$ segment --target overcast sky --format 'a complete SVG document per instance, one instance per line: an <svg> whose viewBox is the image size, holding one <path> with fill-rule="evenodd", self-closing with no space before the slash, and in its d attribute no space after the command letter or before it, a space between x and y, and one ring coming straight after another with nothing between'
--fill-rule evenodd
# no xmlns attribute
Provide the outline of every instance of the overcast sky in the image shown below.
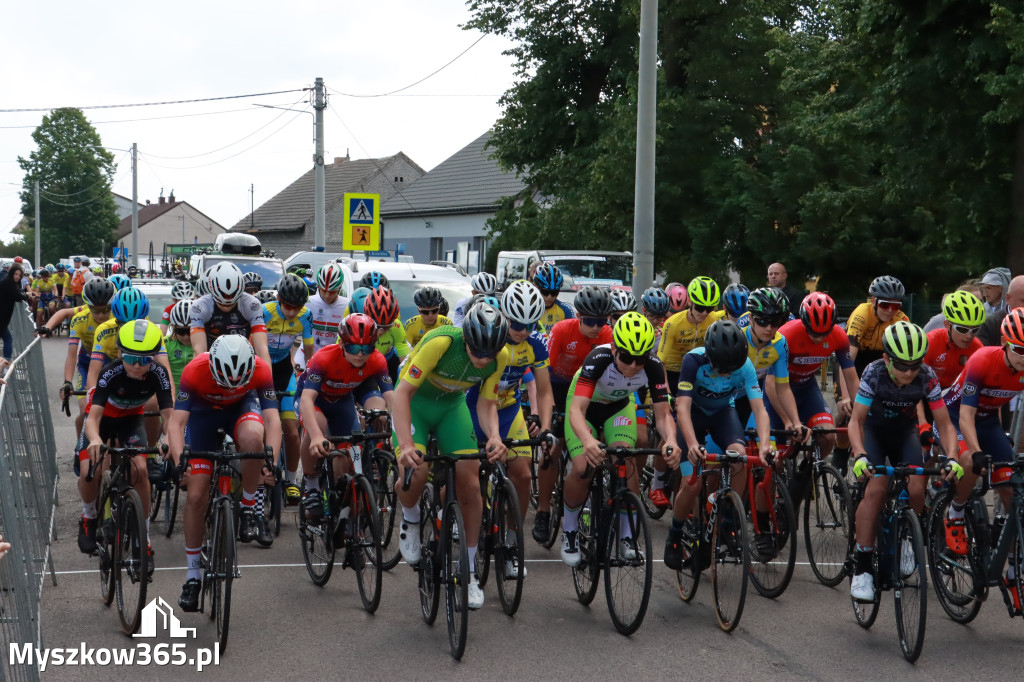
<svg viewBox="0 0 1024 682"><path fill-rule="evenodd" d="M398 95L370 98L344 96L388 93L422 79L471 46L482 34L458 28L471 17L462 0L394 0L314 2L192 2L158 3L119 2L90 3L51 1L6 4L0 28L0 109L125 104L231 96L312 87L315 77L323 77L330 97L325 117L326 162L349 153L353 159L388 156L401 150L427 171L485 132L501 114L497 101L513 82L512 59L501 54L510 44L489 35L444 70ZM135 141L139 149L138 196L141 204L172 192L227 228L250 213L250 184L258 207L312 167L313 118L310 114L255 107L257 103L312 111L309 93L295 92L264 97L172 105L84 110L119 163L112 190L131 197L131 166L127 151ZM6 239L20 218L19 192L23 176L16 159L36 149L30 134L45 112L0 113L0 239Z"/></svg>

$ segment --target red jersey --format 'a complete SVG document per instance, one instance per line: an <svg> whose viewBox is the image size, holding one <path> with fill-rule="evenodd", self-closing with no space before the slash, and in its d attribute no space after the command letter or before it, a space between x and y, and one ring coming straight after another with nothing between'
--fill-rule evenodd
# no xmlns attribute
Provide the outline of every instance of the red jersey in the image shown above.
<svg viewBox="0 0 1024 682"><path fill-rule="evenodd" d="M261 409L278 409L271 368L260 358L256 356L253 375L247 385L239 388L225 388L216 383L211 373L209 365L209 352L197 356L185 366L180 378L175 405L175 410L189 410L196 407L203 409L221 409L234 405L244 399L251 391L255 391L260 403Z"/></svg>
<svg viewBox="0 0 1024 682"><path fill-rule="evenodd" d="M961 349L954 344L945 328L940 328L927 333L928 351L924 359L924 363L930 366L935 372L938 377L940 387L944 389L952 385L965 366L969 357L984 346L979 339L974 337L966 349Z"/></svg>
<svg viewBox="0 0 1024 682"><path fill-rule="evenodd" d="M170 312L176 303L177 302L173 302L165 308L162 314L162 323L169 325L170 323Z"/></svg>
<svg viewBox="0 0 1024 682"><path fill-rule="evenodd" d="M557 323L552 327L547 340L549 352L550 370L552 380L559 383L571 383L573 377L582 365L586 357L595 346L613 343L612 327L605 325L596 339L590 339L583 335L580 329L580 319L566 319Z"/></svg>
<svg viewBox="0 0 1024 682"><path fill-rule="evenodd" d="M310 359L302 381L302 390L311 389L319 393L318 398L333 402L351 393L364 382L372 382L384 392L392 389L387 361L382 353L376 350L368 357L364 366L356 368L345 359L343 347L337 343L322 348Z"/></svg>
<svg viewBox="0 0 1024 682"><path fill-rule="evenodd" d="M855 366L849 355L850 345L846 332L836 324L821 343L816 343L811 340L802 321L798 319L787 322L779 331L786 340L789 348L788 369L791 383L802 383L815 380L822 364L834 353L841 368L846 369ZM774 375L770 368L768 373Z"/></svg>
<svg viewBox="0 0 1024 682"><path fill-rule="evenodd" d="M978 417L989 416L995 418L1001 407L1024 389L1024 373L1019 373L1008 366L1004 356L1005 351L1003 346L982 347L969 357L964 368L945 395L945 403L948 409L958 409L961 404L977 408Z"/></svg>

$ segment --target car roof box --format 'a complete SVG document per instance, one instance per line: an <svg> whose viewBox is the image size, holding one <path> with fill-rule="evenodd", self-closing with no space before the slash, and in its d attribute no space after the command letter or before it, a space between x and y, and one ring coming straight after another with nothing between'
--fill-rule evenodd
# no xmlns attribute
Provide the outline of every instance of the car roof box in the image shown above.
<svg viewBox="0 0 1024 682"><path fill-rule="evenodd" d="M224 233L217 236L214 247L214 251L226 254L257 256L261 255L262 247L257 237L246 234L238 234Z"/></svg>

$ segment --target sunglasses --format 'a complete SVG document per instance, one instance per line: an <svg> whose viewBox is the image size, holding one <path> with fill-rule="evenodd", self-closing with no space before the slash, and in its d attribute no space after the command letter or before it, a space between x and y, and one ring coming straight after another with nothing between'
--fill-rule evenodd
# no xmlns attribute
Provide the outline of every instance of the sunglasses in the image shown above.
<svg viewBox="0 0 1024 682"><path fill-rule="evenodd" d="M590 327L604 327L607 323L607 319L598 317L581 317L580 319L583 324Z"/></svg>
<svg viewBox="0 0 1024 682"><path fill-rule="evenodd" d="M694 312L701 313L708 313L712 312L715 308L715 306L707 306L692 304L692 308Z"/></svg>
<svg viewBox="0 0 1024 682"><path fill-rule="evenodd" d="M1007 343L1007 346L1010 351L1019 356L1024 356L1024 346L1010 343Z"/></svg>
<svg viewBox="0 0 1024 682"><path fill-rule="evenodd" d="M777 318L757 317L752 316L751 321L755 324L762 327L778 327L783 324L782 320Z"/></svg>
<svg viewBox="0 0 1024 682"><path fill-rule="evenodd" d="M153 356L143 355L122 354L122 358L125 364L133 365L146 366L150 365L153 361Z"/></svg>
<svg viewBox="0 0 1024 682"><path fill-rule="evenodd" d="M650 356L647 354L635 355L619 350L617 354L619 361L627 365L644 365Z"/></svg>
<svg viewBox="0 0 1024 682"><path fill-rule="evenodd" d="M186 336L190 334L190 327L174 327L174 335L186 335Z"/></svg>
<svg viewBox="0 0 1024 682"><path fill-rule="evenodd" d="M430 309L418 309L418 312L422 315L434 315L439 314L439 308L432 308Z"/></svg>
<svg viewBox="0 0 1024 682"><path fill-rule="evenodd" d="M510 320L508 324L511 331L518 332L522 332L524 331L531 332L536 328L536 323L525 324Z"/></svg>
<svg viewBox="0 0 1024 682"><path fill-rule="evenodd" d="M289 304L278 300L278 304L282 309L291 310L298 310L302 308L302 306L298 306Z"/></svg>
<svg viewBox="0 0 1024 682"><path fill-rule="evenodd" d="M980 327L971 327L952 324L952 329L957 332L964 335L973 335L978 333Z"/></svg>
<svg viewBox="0 0 1024 682"><path fill-rule="evenodd" d="M357 355L361 354L365 355L369 355L373 353L375 349L375 344L344 344L343 347L345 351L353 355Z"/></svg>
<svg viewBox="0 0 1024 682"><path fill-rule="evenodd" d="M471 355L476 358L482 360L490 360L496 356L492 353L484 351L479 351L468 346L467 343L467 347Z"/></svg>
<svg viewBox="0 0 1024 682"><path fill-rule="evenodd" d="M902 306L902 303L898 301L891 301L879 300L877 303L878 307L883 310L900 310Z"/></svg>
<svg viewBox="0 0 1024 682"><path fill-rule="evenodd" d="M894 371L907 372L911 372L920 369L922 362L910 363L906 363L892 359L890 359L890 366Z"/></svg>
<svg viewBox="0 0 1024 682"><path fill-rule="evenodd" d="M541 292L542 296L549 297L556 297L560 293L559 290L546 290L542 289Z"/></svg>
<svg viewBox="0 0 1024 682"><path fill-rule="evenodd" d="M90 313L99 313L103 314L111 312L111 306L107 305L108 306L89 306Z"/></svg>

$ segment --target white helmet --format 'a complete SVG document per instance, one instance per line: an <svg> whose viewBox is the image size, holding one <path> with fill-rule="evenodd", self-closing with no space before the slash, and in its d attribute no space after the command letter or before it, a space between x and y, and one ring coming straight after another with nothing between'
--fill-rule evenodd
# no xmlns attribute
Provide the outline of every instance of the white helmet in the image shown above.
<svg viewBox="0 0 1024 682"><path fill-rule="evenodd" d="M222 335L215 340L209 349L209 364L212 377L219 386L226 388L239 388L245 386L253 375L255 364L255 354L251 344L245 337L238 335Z"/></svg>
<svg viewBox="0 0 1024 682"><path fill-rule="evenodd" d="M497 287L497 281L495 276L486 272L479 272L471 278L471 285L472 289L479 293L487 295L493 295Z"/></svg>
<svg viewBox="0 0 1024 682"><path fill-rule="evenodd" d="M169 322L172 327L190 327L191 323L190 312L192 301L188 299L176 301L169 313Z"/></svg>
<svg viewBox="0 0 1024 682"><path fill-rule="evenodd" d="M316 278L316 286L329 292L341 291L344 277L344 273L341 267L338 263L327 263L319 269Z"/></svg>
<svg viewBox="0 0 1024 682"><path fill-rule="evenodd" d="M208 283L209 290L216 302L225 305L233 305L239 300L244 290L244 277L242 271L234 263L226 262L219 262L208 271Z"/></svg>
<svg viewBox="0 0 1024 682"><path fill-rule="evenodd" d="M539 290L532 284L525 280L517 280L508 287L501 298L501 310L510 321L526 325L532 324L540 320L545 311L545 303Z"/></svg>
<svg viewBox="0 0 1024 682"><path fill-rule="evenodd" d="M213 267L207 269L199 275L195 284L196 293L197 297L201 297L210 293L209 286L209 274Z"/></svg>
<svg viewBox="0 0 1024 682"><path fill-rule="evenodd" d="M171 292L172 299L176 301L191 300L195 295L195 291L191 283L184 281L179 281L173 285Z"/></svg>

